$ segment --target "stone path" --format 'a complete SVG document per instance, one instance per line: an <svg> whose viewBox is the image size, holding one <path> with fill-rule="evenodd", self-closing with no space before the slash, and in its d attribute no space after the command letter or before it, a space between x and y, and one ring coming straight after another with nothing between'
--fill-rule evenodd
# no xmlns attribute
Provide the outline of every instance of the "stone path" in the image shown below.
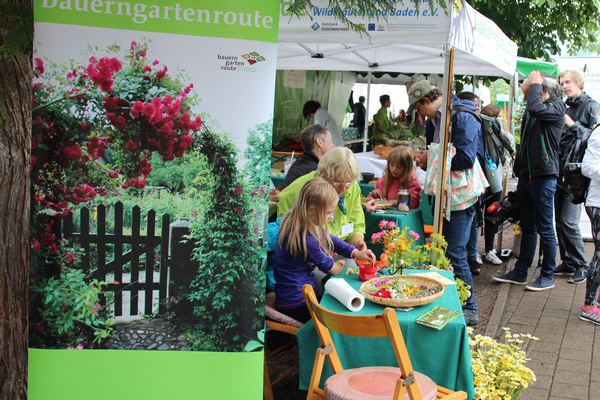
<svg viewBox="0 0 600 400"><path fill-rule="evenodd" d="M111 339L107 342L107 349L144 350L174 350L187 351L189 348L186 338L177 326L161 318L153 318L149 319L139 319L127 322L122 322L116 323L113 332L117 338Z"/></svg>
<svg viewBox="0 0 600 400"><path fill-rule="evenodd" d="M488 333L494 336L501 336L501 326L511 327L512 333L532 334L540 339L529 356L530 360L526 365L536 373L537 381L523 392L521 400L547 399L552 400L595 400L600 398L600 379L597 372L600 367L600 326L579 320L580 308L583 303L585 292L585 284L569 284L566 276L556 276L554 289L538 292L526 291L522 285L498 284L502 286L495 307L496 318L490 318L489 330L494 325L491 321L497 319L496 330ZM536 258L529 272L528 282L534 280L540 273ZM594 249L593 243L585 241L586 259L591 260ZM513 269L516 260L511 260L506 271ZM557 253L557 262L561 261Z"/></svg>

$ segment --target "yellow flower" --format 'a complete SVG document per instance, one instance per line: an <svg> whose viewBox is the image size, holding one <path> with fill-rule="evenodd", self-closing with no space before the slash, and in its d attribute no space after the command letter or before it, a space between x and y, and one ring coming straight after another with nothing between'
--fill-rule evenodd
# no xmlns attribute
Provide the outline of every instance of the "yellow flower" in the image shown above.
<svg viewBox="0 0 600 400"><path fill-rule="evenodd" d="M481 399L517 399L523 390L536 380L535 375L531 369L527 368L524 364L529 360L526 356L538 339L528 334L512 334L508 328L504 328L505 332L505 343L500 343L489 337L480 335L472 336L473 329L469 330L469 345L471 349L476 398Z"/></svg>
<svg viewBox="0 0 600 400"><path fill-rule="evenodd" d="M520 225L518 222L517 224L515 224L513 228L515 236L516 235L517 235L521 234L521 230Z"/></svg>

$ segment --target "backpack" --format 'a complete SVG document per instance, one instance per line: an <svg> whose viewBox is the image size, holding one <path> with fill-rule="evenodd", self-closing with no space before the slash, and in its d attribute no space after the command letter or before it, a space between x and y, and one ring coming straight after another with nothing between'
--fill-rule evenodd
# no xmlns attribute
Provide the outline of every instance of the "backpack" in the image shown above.
<svg viewBox="0 0 600 400"><path fill-rule="evenodd" d="M563 168L564 172L564 190L568 193L570 201L574 204L579 204L585 201L589 187L590 179L582 174L582 162L587 146L587 142L592 132L591 130L581 137L576 139L571 148L567 157Z"/></svg>
<svg viewBox="0 0 600 400"><path fill-rule="evenodd" d="M502 189L502 167L506 165L509 159L513 158L514 150L511 144L502 134L502 127L498 119L477 113L465 107L459 106L453 112L452 117L458 112L467 112L474 116L481 123L481 127L484 144L484 151L485 161L483 168L487 179L490 184L490 189L494 194Z"/></svg>

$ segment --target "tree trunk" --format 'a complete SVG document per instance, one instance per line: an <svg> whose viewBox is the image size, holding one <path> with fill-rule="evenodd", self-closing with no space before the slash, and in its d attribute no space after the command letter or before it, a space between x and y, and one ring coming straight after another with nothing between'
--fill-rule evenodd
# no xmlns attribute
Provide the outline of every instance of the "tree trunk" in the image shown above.
<svg viewBox="0 0 600 400"><path fill-rule="evenodd" d="M32 70L31 49L25 54L19 54L11 60L0 60L0 399L27 399L28 349L28 288L29 254L30 242L29 237L30 205L29 201L30 181L29 174L32 86ZM6 17L0 14L0 46L4 41L8 22ZM2 0L0 3L20 4L27 9L32 9L31 0Z"/></svg>

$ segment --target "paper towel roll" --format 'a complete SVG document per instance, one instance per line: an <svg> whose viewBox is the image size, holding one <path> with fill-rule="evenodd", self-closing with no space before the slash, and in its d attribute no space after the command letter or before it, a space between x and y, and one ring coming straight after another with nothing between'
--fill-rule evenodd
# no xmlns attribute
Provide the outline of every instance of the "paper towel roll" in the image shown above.
<svg viewBox="0 0 600 400"><path fill-rule="evenodd" d="M359 292L354 289L343 279L329 279L325 285L325 290L333 297L345 306L349 310L354 312L359 311L364 307L365 298Z"/></svg>

